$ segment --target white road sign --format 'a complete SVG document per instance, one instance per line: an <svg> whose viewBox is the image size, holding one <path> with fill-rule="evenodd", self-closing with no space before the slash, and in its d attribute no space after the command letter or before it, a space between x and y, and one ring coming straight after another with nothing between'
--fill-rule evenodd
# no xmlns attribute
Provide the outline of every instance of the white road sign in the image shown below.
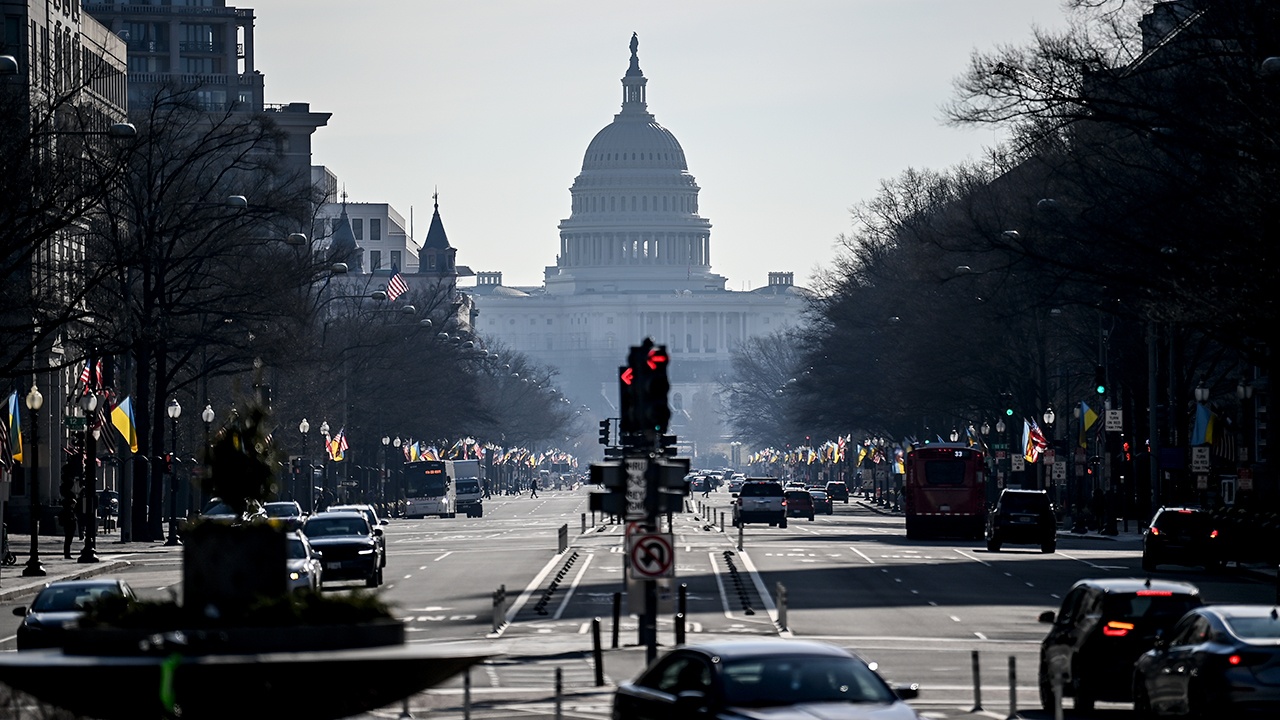
<svg viewBox="0 0 1280 720"><path fill-rule="evenodd" d="M626 460L626 505L625 520L645 519L646 515L645 502L647 488L645 476L647 465L647 460L643 458L632 458Z"/></svg>

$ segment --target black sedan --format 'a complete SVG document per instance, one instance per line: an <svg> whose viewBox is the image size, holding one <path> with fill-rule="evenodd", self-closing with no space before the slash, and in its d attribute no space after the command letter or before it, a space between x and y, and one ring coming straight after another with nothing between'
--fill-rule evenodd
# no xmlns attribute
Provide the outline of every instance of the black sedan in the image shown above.
<svg viewBox="0 0 1280 720"><path fill-rule="evenodd" d="M382 584L383 578L380 544L364 514L353 511L325 512L310 516L305 522L302 529L313 549L320 551L322 557L323 579L326 583L332 580L364 580L367 587L376 587Z"/></svg>
<svg viewBox="0 0 1280 720"><path fill-rule="evenodd" d="M1134 679L1135 708L1142 717L1168 715L1198 717L1280 717L1280 612L1272 605L1210 605L1191 610L1179 620L1167 637L1157 642L1157 646L1140 657L1135 666Z"/></svg>
<svg viewBox="0 0 1280 720"><path fill-rule="evenodd" d="M48 584L37 594L30 607L23 606L15 607L13 613L24 619L16 631L16 642L18 650L61 647L64 642L66 630L75 627L89 604L108 596L120 596L130 599L136 598L133 591L125 581L116 579L63 580Z"/></svg>
<svg viewBox="0 0 1280 720"><path fill-rule="evenodd" d="M774 638L746 641L720 641L677 648L655 662L634 681L620 684L614 696L614 720L668 720L672 718L703 717L725 720L762 717L778 720L823 718L829 720L918 720L918 714L902 700L917 697L916 685L892 688L865 662L851 651L825 643Z"/></svg>

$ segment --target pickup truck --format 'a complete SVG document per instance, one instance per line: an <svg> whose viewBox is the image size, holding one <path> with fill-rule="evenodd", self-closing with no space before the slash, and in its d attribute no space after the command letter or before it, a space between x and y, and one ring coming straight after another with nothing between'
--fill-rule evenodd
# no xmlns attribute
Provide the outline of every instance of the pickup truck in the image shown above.
<svg viewBox="0 0 1280 720"><path fill-rule="evenodd" d="M767 523L771 526L787 528L787 512L785 494L781 483L774 480L760 479L747 479L738 490L738 496L734 502L732 519L734 528L750 523Z"/></svg>

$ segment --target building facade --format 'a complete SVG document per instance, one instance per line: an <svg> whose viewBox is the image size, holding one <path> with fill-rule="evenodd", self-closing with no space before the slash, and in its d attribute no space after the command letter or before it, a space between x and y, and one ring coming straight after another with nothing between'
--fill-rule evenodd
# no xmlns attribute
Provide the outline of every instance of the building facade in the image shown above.
<svg viewBox="0 0 1280 720"><path fill-rule="evenodd" d="M800 322L807 292L795 286L793 272L770 272L768 285L748 293L726 290L726 278L712 272L711 222L700 213L697 184L679 142L647 109L647 80L639 67L638 39L632 35L630 63L622 80L622 110L588 144L581 171L572 184L570 216L559 224L560 246L555 265L547 267L542 287L504 287L501 272L479 272L474 292L478 313L476 328L481 337L525 354L560 371L556 381L569 398L588 407L598 420L618 416L618 366L624 363L629 347L649 337L670 351L672 429L702 453L726 440L717 395L717 381L731 370L731 352L745 340L788 328Z"/></svg>

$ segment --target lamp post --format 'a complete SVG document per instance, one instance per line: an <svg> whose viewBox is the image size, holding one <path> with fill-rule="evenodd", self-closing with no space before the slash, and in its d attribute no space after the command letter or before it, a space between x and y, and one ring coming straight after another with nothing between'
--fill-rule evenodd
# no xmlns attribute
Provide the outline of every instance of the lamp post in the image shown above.
<svg viewBox="0 0 1280 720"><path fill-rule="evenodd" d="M386 514L385 497L385 483L387 460L387 454L391 439L390 437L385 435L380 439L383 447L378 483L378 490L377 492L379 505L382 512Z"/></svg>
<svg viewBox="0 0 1280 720"><path fill-rule="evenodd" d="M1054 433L1053 426L1056 419L1056 415L1051 406L1047 406L1042 416L1045 427L1045 438L1050 448L1054 447L1053 443ZM1042 469L1042 487L1047 488L1052 484L1055 503L1058 501L1058 495L1057 484L1051 482L1053 481L1051 469L1046 464Z"/></svg>
<svg viewBox="0 0 1280 720"><path fill-rule="evenodd" d="M90 388L81 398L80 403L86 417L86 424L84 448L84 484L83 493L85 506L82 510L82 516L89 520L85 524L85 541L80 554L77 559L77 563L95 563L99 561L96 551L97 518L99 514L97 491L97 441L100 437L101 429L97 424L98 395Z"/></svg>
<svg viewBox="0 0 1280 720"><path fill-rule="evenodd" d="M38 543L39 524L41 517L39 465L39 453L38 449L39 433L38 412L42 407L44 399L34 381L25 399L25 404L31 412L32 420L31 475L30 479L31 495L31 518L32 524L29 560L22 573L23 576L31 577L33 576L42 577L47 574L40 561Z"/></svg>
<svg viewBox="0 0 1280 720"><path fill-rule="evenodd" d="M397 450L397 460L400 468L397 474L397 481L394 485L394 491L393 505L391 513L394 516L398 516L399 506L400 500L404 493L403 482L403 465L404 461L401 449L403 442L399 435L393 439L392 444Z"/></svg>
<svg viewBox="0 0 1280 720"><path fill-rule="evenodd" d="M959 434L957 430L953 427L949 435L950 442L955 443L959 441Z"/></svg>
<svg viewBox="0 0 1280 720"><path fill-rule="evenodd" d="M181 406L175 397L171 399L166 409L167 414L171 422L171 452L169 457L168 468L170 477L169 508L169 534L164 546L177 546L182 544L177 532L177 520L176 516L177 508L177 476L175 463L176 459L177 423L181 413Z"/></svg>
<svg viewBox="0 0 1280 720"><path fill-rule="evenodd" d="M997 421L995 428L998 440L1001 444L1007 457L1010 450L1005 436L1006 426L1002 418ZM1004 485L1006 478L1001 474L1004 472L997 460L998 489Z"/></svg>
<svg viewBox="0 0 1280 720"><path fill-rule="evenodd" d="M205 407L201 413L201 419L204 424L204 450L207 464L209 459L208 456L211 446L210 438L211 436L211 424L215 418L215 414L210 403L207 402Z"/></svg>
<svg viewBox="0 0 1280 720"><path fill-rule="evenodd" d="M308 434L310 429L310 424L304 416L298 425L298 429L302 437L302 450L299 462L299 469L305 476L299 479L303 481L303 485L306 491L308 513L314 513L314 490L311 484L311 477L310 466L307 460L307 456Z"/></svg>
<svg viewBox="0 0 1280 720"><path fill-rule="evenodd" d="M322 458L323 465L322 488L322 492L327 492L329 488L329 451L327 448ZM329 432L330 428L327 420L322 422L319 431L324 442L329 443Z"/></svg>

